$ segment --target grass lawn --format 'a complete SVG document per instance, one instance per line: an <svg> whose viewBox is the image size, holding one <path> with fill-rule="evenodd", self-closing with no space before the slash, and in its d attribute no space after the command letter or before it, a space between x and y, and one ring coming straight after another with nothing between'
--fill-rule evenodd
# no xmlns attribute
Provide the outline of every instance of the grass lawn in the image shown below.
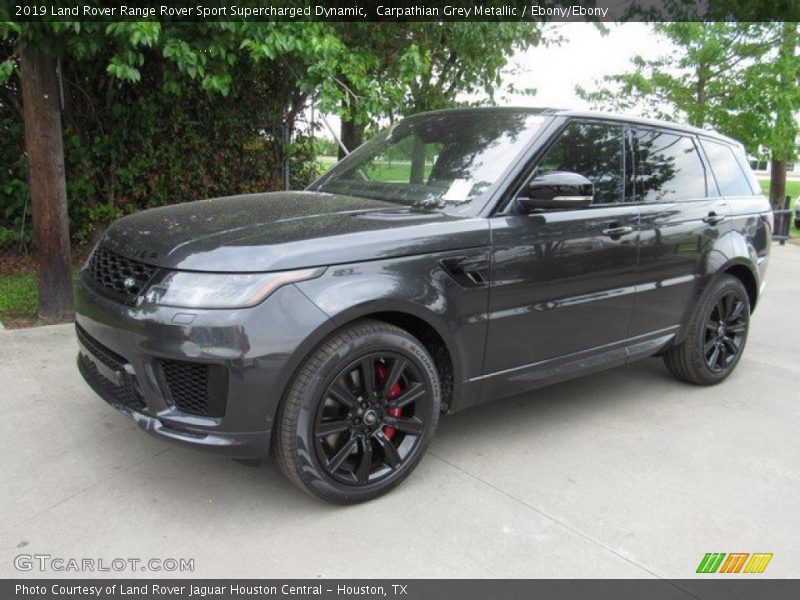
<svg viewBox="0 0 800 600"><path fill-rule="evenodd" d="M335 156L317 156L317 171L319 175L326 173L339 159Z"/></svg>
<svg viewBox="0 0 800 600"><path fill-rule="evenodd" d="M396 161L392 162L380 161L374 161L372 168L366 173L371 181L390 182L408 182L410 178L410 161ZM337 162L337 158L332 156L317 156L318 173L321 175L328 171ZM426 161L424 172L424 177L429 176L432 168L432 163Z"/></svg>
<svg viewBox="0 0 800 600"><path fill-rule="evenodd" d="M21 272L9 275L0 275L0 321L15 320L22 318L35 316L37 307L37 279L35 274L30 272Z"/></svg>
<svg viewBox="0 0 800 600"><path fill-rule="evenodd" d="M51 322L38 316L37 312L38 298L38 282L35 269L6 274L0 274L0 322L7 328L27 327L50 324ZM73 273L73 280L77 275L77 268Z"/></svg>
<svg viewBox="0 0 800 600"><path fill-rule="evenodd" d="M38 295L37 263L34 256L9 250L1 250L0 255L0 322L7 328L27 327L46 324L50 322L39 317L37 313ZM89 249L85 247L79 246L73 249L73 277L77 276L77 270L85 259Z"/></svg>

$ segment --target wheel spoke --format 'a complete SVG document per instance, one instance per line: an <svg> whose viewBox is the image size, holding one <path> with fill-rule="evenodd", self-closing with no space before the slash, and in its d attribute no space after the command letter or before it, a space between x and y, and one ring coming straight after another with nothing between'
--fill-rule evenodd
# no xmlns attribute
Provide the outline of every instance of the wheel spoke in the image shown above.
<svg viewBox="0 0 800 600"><path fill-rule="evenodd" d="M727 337L722 341L729 349L731 354L735 356L739 353L739 347L733 338Z"/></svg>
<svg viewBox="0 0 800 600"><path fill-rule="evenodd" d="M705 326L707 331L710 331L716 333L716 332L718 328L718 324L715 322L711 320L709 320L706 324Z"/></svg>
<svg viewBox="0 0 800 600"><path fill-rule="evenodd" d="M738 334L744 333L746 329L746 325L743 321L732 325L727 328L728 332Z"/></svg>
<svg viewBox="0 0 800 600"><path fill-rule="evenodd" d="M387 377L383 387L383 396L385 397L393 387L397 384L405 369L408 363L405 358L397 358L394 362L388 376Z"/></svg>
<svg viewBox="0 0 800 600"><path fill-rule="evenodd" d="M414 383L398 397L387 403L388 408L402 408L419 400L425 397L427 393L424 386L419 383Z"/></svg>
<svg viewBox="0 0 800 600"><path fill-rule="evenodd" d="M723 297L722 301L724 312L721 316L721 320L724 320L730 317L733 309L734 296L731 294L727 294Z"/></svg>
<svg viewBox="0 0 800 600"><path fill-rule="evenodd" d="M717 320L721 322L724 318L725 314L724 302L724 298L720 298L716 304Z"/></svg>
<svg viewBox="0 0 800 600"><path fill-rule="evenodd" d="M720 368L725 369L727 366L729 355L728 349L724 343L720 343Z"/></svg>
<svg viewBox="0 0 800 600"><path fill-rule="evenodd" d="M424 428L424 424L418 419L411 417L397 417L387 416L384 420L385 424L397 430L414 435L420 435Z"/></svg>
<svg viewBox="0 0 800 600"><path fill-rule="evenodd" d="M343 420L335 420L322 423L317 426L316 433L317 437L326 437L330 435L337 434L348 430L350 426L349 421Z"/></svg>
<svg viewBox="0 0 800 600"><path fill-rule="evenodd" d="M708 357L707 362L708 366L713 369L717 368L717 364L720 354L720 349L718 344L715 345L710 357Z"/></svg>
<svg viewBox="0 0 800 600"><path fill-rule="evenodd" d="M338 470L356 447L357 446L357 442L356 438L351 438L327 463L326 467L328 471L332 473Z"/></svg>
<svg viewBox="0 0 800 600"><path fill-rule="evenodd" d="M737 320L742 314L744 307L744 302L740 301L737 301L734 306L728 319L729 322L733 322Z"/></svg>
<svg viewBox="0 0 800 600"><path fill-rule="evenodd" d="M336 401L346 406L351 409L358 409L358 401L346 385L340 379L333 384L329 390L329 395Z"/></svg>
<svg viewBox="0 0 800 600"><path fill-rule="evenodd" d="M375 370L374 359L371 357L367 357L360 362L361 383L364 392L367 397L373 394L375 390Z"/></svg>
<svg viewBox="0 0 800 600"><path fill-rule="evenodd" d="M372 468L372 459L373 453L371 440L365 437L362 441L362 454L360 462L356 472L356 478L358 483L363 484L367 482Z"/></svg>
<svg viewBox="0 0 800 600"><path fill-rule="evenodd" d="M716 338L712 338L711 340L705 343L704 348L704 355L708 356L708 354L711 350L717 343L717 342Z"/></svg>
<svg viewBox="0 0 800 600"><path fill-rule="evenodd" d="M374 437L383 450L384 462L393 469L396 469L402 461L402 459L392 441L387 438L383 432L379 430L376 432Z"/></svg>

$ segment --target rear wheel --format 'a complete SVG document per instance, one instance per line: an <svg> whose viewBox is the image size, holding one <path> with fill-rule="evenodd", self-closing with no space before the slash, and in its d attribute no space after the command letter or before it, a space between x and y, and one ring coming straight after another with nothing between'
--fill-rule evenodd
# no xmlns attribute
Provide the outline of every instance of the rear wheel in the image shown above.
<svg viewBox="0 0 800 600"><path fill-rule="evenodd" d="M275 448L277 461L288 478L307 492L329 501L344 504L357 503L382 495L400 483L417 465L428 445L436 427L440 404L440 390L438 377L433 360L419 341L401 329L379 321L361 321L334 336L319 346L301 367L280 410Z"/></svg>
<svg viewBox="0 0 800 600"><path fill-rule="evenodd" d="M664 354L665 363L670 372L679 379L699 385L710 385L718 383L727 377L738 363L744 350L749 326L750 306L748 295L741 281L731 275L725 275L707 289L695 308L688 327L685 340Z"/></svg>

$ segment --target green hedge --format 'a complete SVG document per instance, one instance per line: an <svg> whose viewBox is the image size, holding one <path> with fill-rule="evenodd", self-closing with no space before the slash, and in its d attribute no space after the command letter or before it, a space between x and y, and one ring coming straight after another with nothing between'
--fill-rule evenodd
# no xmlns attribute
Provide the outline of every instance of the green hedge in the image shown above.
<svg viewBox="0 0 800 600"><path fill-rule="evenodd" d="M167 64L154 53L143 63L141 81L135 84L121 82L106 75L109 55L102 53L89 61L62 60L64 99L63 125L68 204L72 240L85 243L110 222L124 214L151 207L209 197L281 189L284 151L288 153L293 188L303 186L314 177L316 165L311 141L295 130L306 96L297 89L291 75L292 65L269 61L254 65L245 55L238 58L229 95L205 92L199 83L188 81L176 87L166 72ZM0 227L0 247L31 242L31 233L23 127L18 77L15 73L0 89ZM293 133L290 146L285 150L281 140L285 120ZM12 52L11 40L0 42L0 62Z"/></svg>

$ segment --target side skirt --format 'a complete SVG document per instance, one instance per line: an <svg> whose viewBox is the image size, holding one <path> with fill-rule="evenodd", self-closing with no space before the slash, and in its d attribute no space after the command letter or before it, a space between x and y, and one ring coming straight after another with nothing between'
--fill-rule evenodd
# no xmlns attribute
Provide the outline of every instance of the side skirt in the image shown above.
<svg viewBox="0 0 800 600"><path fill-rule="evenodd" d="M473 378L464 382L465 386L472 387L482 384L480 393L467 398L461 398L462 402L455 402L451 412L488 401L522 393L574 378L608 369L654 355L667 347L675 338L680 326L676 325L664 329L609 344L522 366Z"/></svg>

